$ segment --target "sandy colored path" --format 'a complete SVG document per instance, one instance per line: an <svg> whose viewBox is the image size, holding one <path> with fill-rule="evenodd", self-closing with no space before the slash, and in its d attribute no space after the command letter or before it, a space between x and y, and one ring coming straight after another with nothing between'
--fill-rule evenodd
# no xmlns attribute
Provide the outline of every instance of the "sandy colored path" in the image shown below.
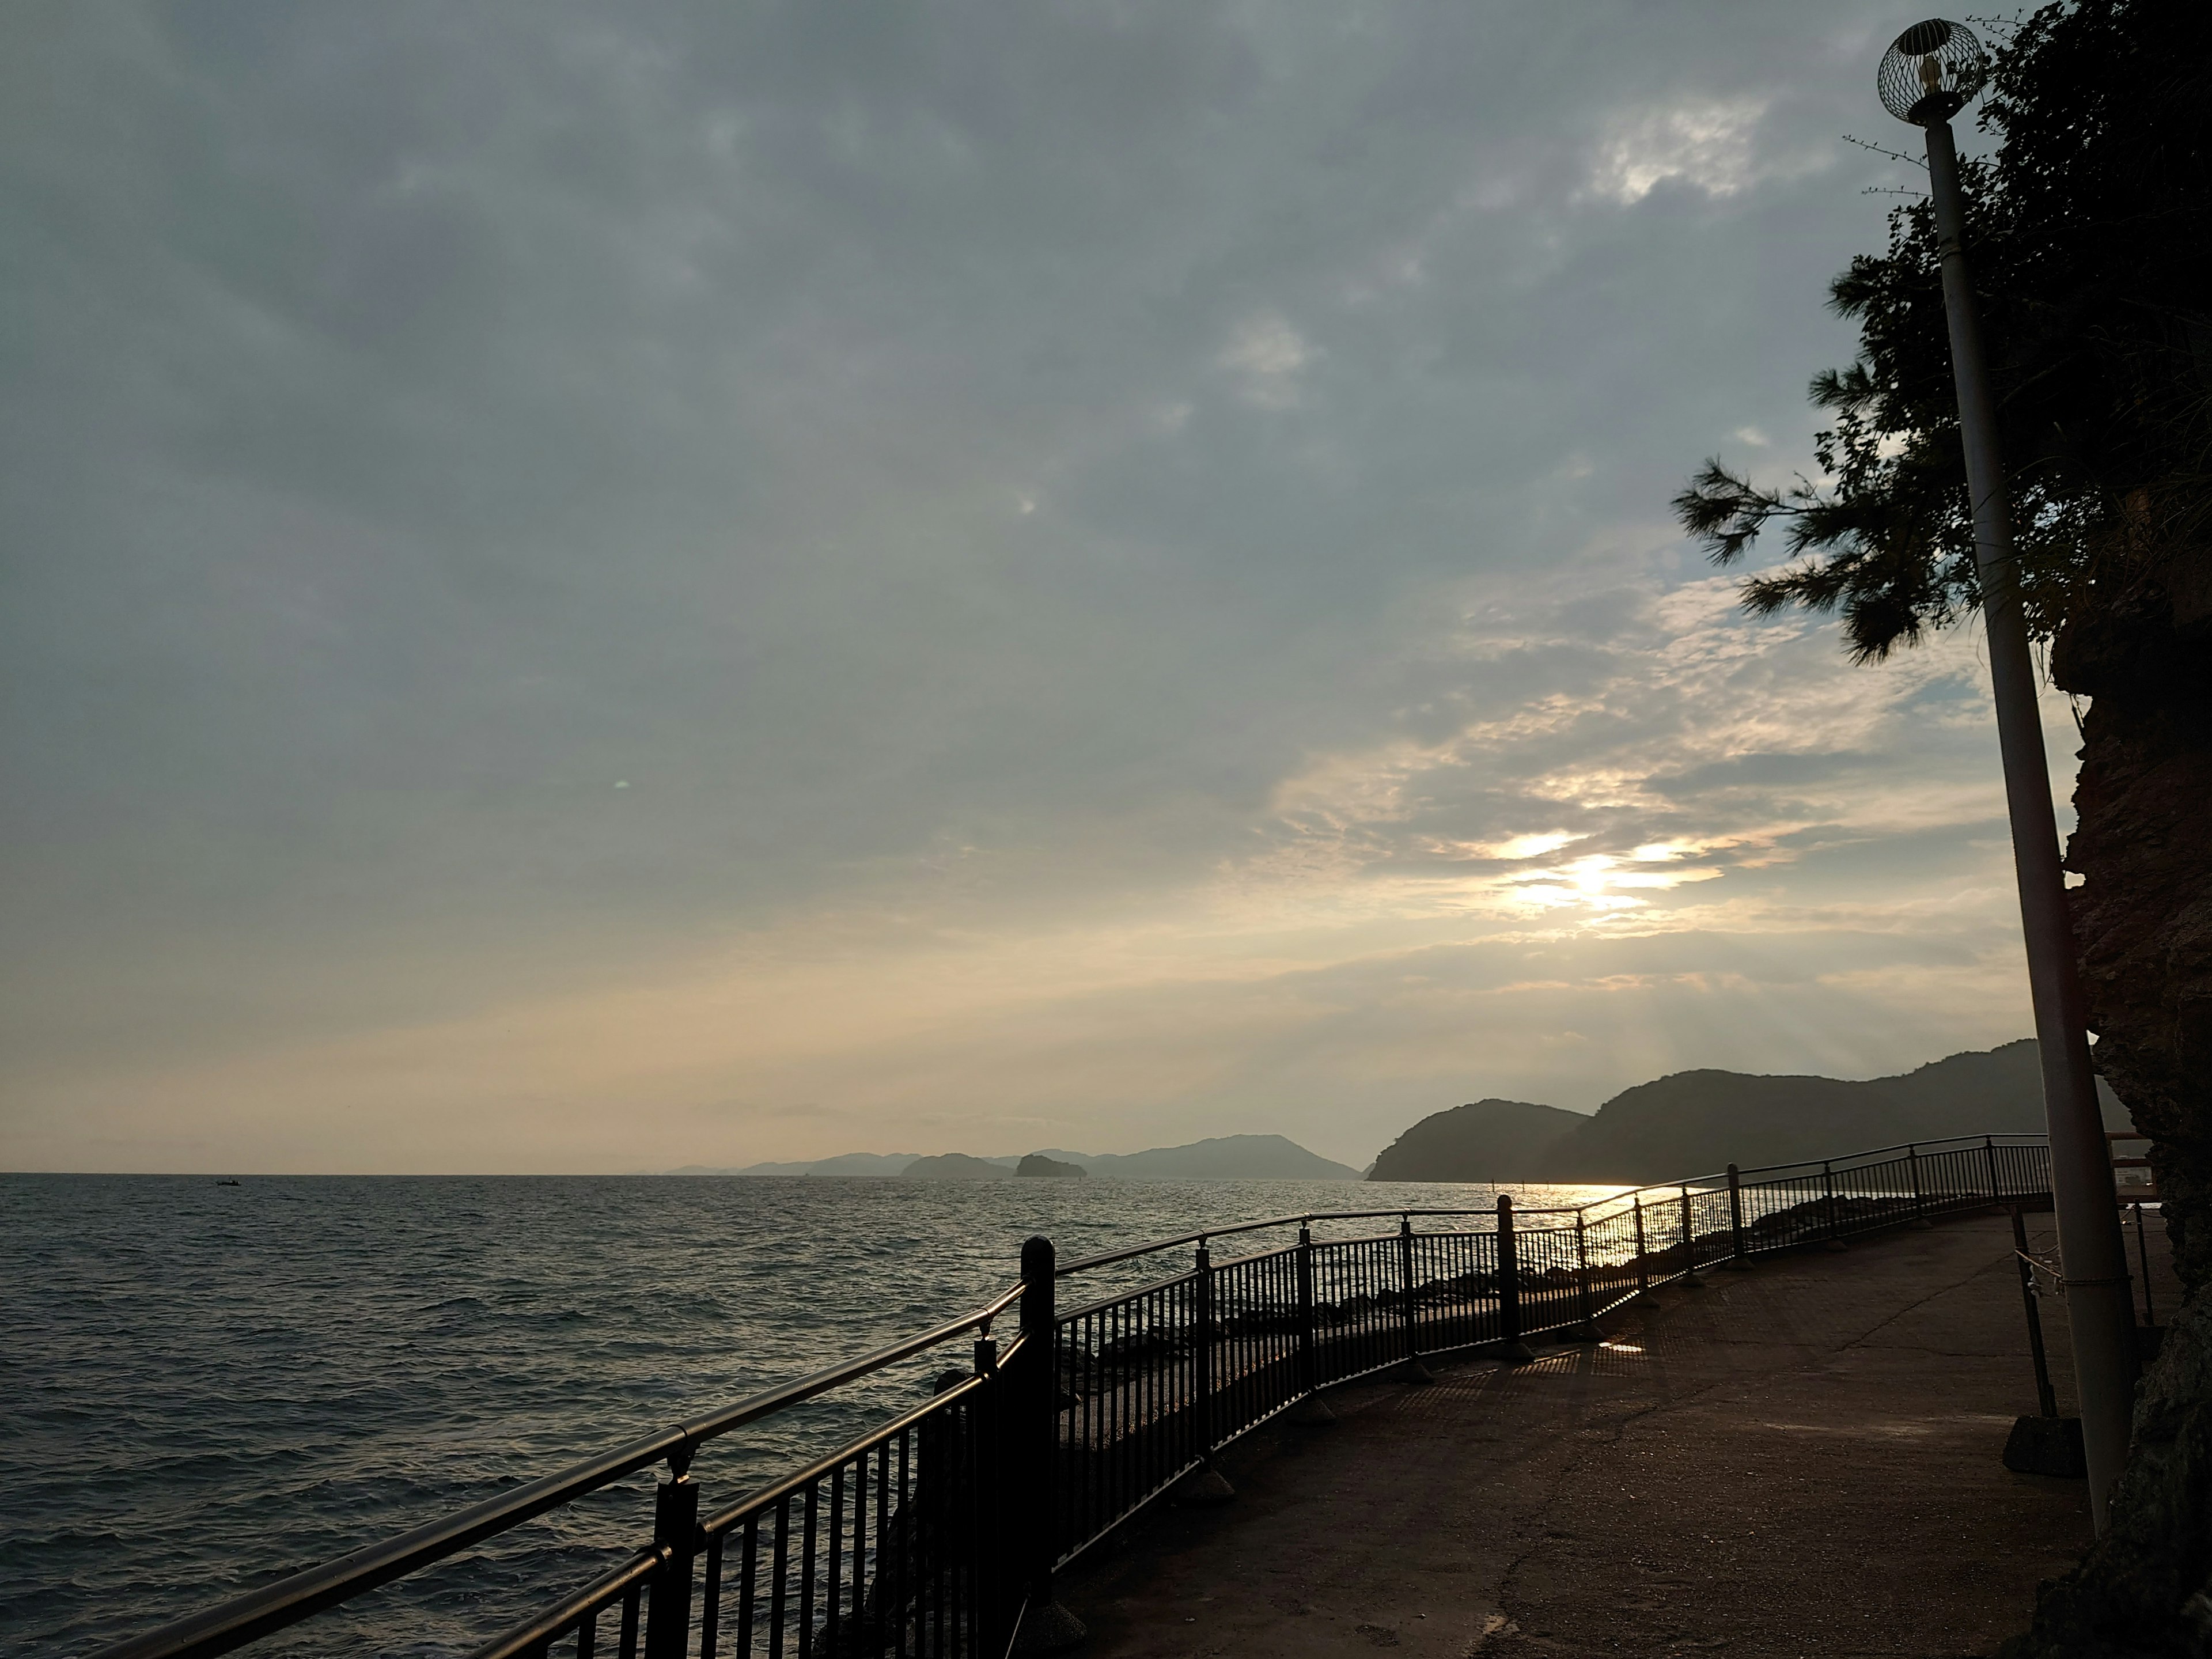
<svg viewBox="0 0 2212 1659"><path fill-rule="evenodd" d="M1406 1659L1535 1659L1535 1656L1958 1656L1985 1654L2025 1624L2037 1583L2069 1565L2089 1538L2083 1483L2009 1474L1998 1455L2014 1416L2036 1406L2006 1218L1990 1214L1706 1276L1705 1289L1666 1289L1607 1318L1602 1347L1540 1348L1538 1362L1512 1369L1480 1361L1440 1370L1434 1383L1369 1382L1334 1390L1334 1427L1261 1429L1226 1455L1237 1499L1215 1510L1155 1509L1062 1574L1061 1597L1091 1628L1085 1657L1403 1654ZM2069 1408L2063 1316L2051 1322L2063 1410ZM2175 1297L2154 1226L2154 1262L2169 1309ZM2032 1231L2048 1243L2048 1217L2031 1218Z"/></svg>

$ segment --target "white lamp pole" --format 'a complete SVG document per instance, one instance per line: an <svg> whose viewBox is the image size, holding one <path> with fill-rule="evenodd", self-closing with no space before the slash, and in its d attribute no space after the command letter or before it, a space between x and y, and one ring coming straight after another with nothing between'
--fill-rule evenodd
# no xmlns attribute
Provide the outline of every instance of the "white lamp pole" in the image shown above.
<svg viewBox="0 0 2212 1659"><path fill-rule="evenodd" d="M2045 1103L2055 1207L2094 1526L2105 1531L2110 1492L2127 1455L2138 1359L2130 1288L2102 1117L2096 1093L2040 723L2036 680L2019 589L1997 433L1966 257L1957 159L1949 119L1979 91L1987 74L1987 55L1964 26L1934 19L1906 28L1881 59L1877 84L1889 112L1924 130L1954 370Z"/></svg>

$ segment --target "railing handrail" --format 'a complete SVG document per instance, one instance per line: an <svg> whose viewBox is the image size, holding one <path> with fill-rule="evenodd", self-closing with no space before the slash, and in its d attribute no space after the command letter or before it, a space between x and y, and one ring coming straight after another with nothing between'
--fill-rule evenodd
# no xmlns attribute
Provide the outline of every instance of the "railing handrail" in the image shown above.
<svg viewBox="0 0 2212 1659"><path fill-rule="evenodd" d="M1494 1215L1494 1206L1456 1207L1395 1207L1363 1211L1319 1211L1295 1212L1267 1219L1223 1225L1085 1258L1055 1268L1056 1276L1063 1278L1079 1272L1183 1245L1202 1243L1209 1239L1291 1224L1309 1224L1316 1221L1426 1217ZM1577 1206L1516 1209L1516 1217L1577 1213Z"/></svg>
<svg viewBox="0 0 2212 1659"><path fill-rule="evenodd" d="M189 1659L225 1653L349 1598L387 1583L660 1461L687 1439L681 1427L663 1430L458 1512L324 1564L304 1570L234 1600L99 1650L95 1659Z"/></svg>
<svg viewBox="0 0 2212 1659"><path fill-rule="evenodd" d="M848 1442L805 1467L752 1492L701 1523L707 1534L725 1531L741 1522L749 1512L763 1509L825 1474L849 1458L855 1447L890 1439L902 1429L945 1408L949 1403L981 1387L985 1380L981 1376L968 1376L959 1384L897 1415L855 1442ZM1011 1362L1013 1349L1001 1358Z"/></svg>
<svg viewBox="0 0 2212 1659"><path fill-rule="evenodd" d="M1739 1180L1792 1170L1817 1170L1825 1166L1835 1166L1834 1173L1848 1174L1887 1154L1915 1152L1928 1153L1994 1146L2001 1149L2046 1144L2047 1136L2039 1132L2004 1132L1901 1143L1838 1155L1828 1159L1796 1160L1761 1166L1738 1166L1735 1172ZM1647 1193L1665 1192L1671 1201L1685 1186L1698 1192L1724 1189L1729 1176L1725 1170L1707 1175L1679 1177L1626 1188L1612 1195L1578 1207L1583 1212L1632 1200ZM1528 1211L1522 1214L1553 1212Z"/></svg>
<svg viewBox="0 0 2212 1659"><path fill-rule="evenodd" d="M1190 1270L1148 1282L1133 1289L1107 1293L1061 1316L1065 1320L1134 1295L1168 1288L1192 1280L1196 1273ZM1101 1261L1123 1260L1194 1241L1221 1237L1231 1231L1253 1231L1250 1227L1226 1228L1154 1245L1135 1247L1106 1258L1093 1258L1077 1266L1099 1265ZM1256 1251L1250 1255L1213 1260L1209 1266L1217 1273L1242 1265L1291 1254L1299 1247L1293 1243ZM1310 1242L1316 1250L1355 1245L1395 1243L1400 1235L1393 1232L1315 1239ZM1446 1215L1494 1216L1493 1208L1472 1210L1413 1210L1371 1212L1376 1216L1402 1217ZM1579 1212L1571 1208L1515 1209L1516 1220L1532 1216L1575 1215ZM1419 1238L1456 1238L1490 1236L1490 1229L1463 1231L1418 1232ZM1297 1219L1366 1218L1364 1212L1323 1213ZM1531 1235L1571 1232L1571 1226L1553 1229L1524 1229Z"/></svg>
<svg viewBox="0 0 2212 1659"><path fill-rule="evenodd" d="M989 1302L909 1338L622 1444L459 1511L96 1651L94 1659L210 1659L456 1553L478 1542L664 1460L679 1481L703 1443L872 1374L975 1328L987 1336L993 1321L1024 1297L1025 1285L1018 1282ZM1211 1239L1298 1224L1398 1218L1407 1231L1413 1218L1489 1216L1497 1207L1397 1206L1352 1211L1310 1211L1218 1226L1091 1256L1052 1269L1044 1284L1048 1319L1052 1279ZM1808 1159L1631 1188L1585 1205L1516 1210L1516 1218L1587 1214L1664 1191L1670 1204L1682 1195L1687 1243L1688 1194L1693 1187L1707 1194L1755 1176L1817 1167ZM1852 1153L1820 1162L1823 1170L1848 1174L1887 1155L1915 1149L1934 1155L1958 1148L2043 1144L2039 1135L2009 1134L1951 1137ZM641 1583L659 1570L649 1551L568 1598L529 1626L533 1631L614 1587ZM763 1487L715 1520L724 1522L800 1486L838 1460L835 1457ZM941 1399L896 1418L888 1433L943 1405ZM1998 1191L1995 1161L1991 1161L1991 1196ZM981 1385L973 1377L956 1395ZM1319 1245L1373 1241L1320 1240ZM501 1640L500 1652L518 1651Z"/></svg>
<svg viewBox="0 0 2212 1659"><path fill-rule="evenodd" d="M686 1465L700 1443L901 1361L991 1321L1020 1297L1019 1283L984 1306L868 1354L752 1395L730 1407L624 1443L513 1491L319 1565L307 1568L242 1596L97 1650L93 1659L210 1659L431 1564L655 1463L672 1457Z"/></svg>
<svg viewBox="0 0 2212 1659"><path fill-rule="evenodd" d="M684 1425L687 1437L696 1443L709 1439L933 1347L974 1327L987 1328L995 1317L1019 1300L1024 1288L1018 1281L990 1303L921 1334L845 1364L756 1395L718 1413L694 1419Z"/></svg>
<svg viewBox="0 0 2212 1659"><path fill-rule="evenodd" d="M635 1553L617 1568L577 1590L524 1626L513 1629L474 1650L469 1659L518 1659L538 1650L539 1644L565 1633L590 1612L613 1601L632 1585L643 1583L665 1565L665 1547L648 1547Z"/></svg>
<svg viewBox="0 0 2212 1659"><path fill-rule="evenodd" d="M1240 1233L1319 1221L1492 1214L1494 1206L1455 1207L1400 1206L1355 1211L1308 1211L1203 1229L1173 1237L1127 1247L1059 1265L1054 1272L1060 1278L1164 1250ZM1726 1183L1725 1171L1633 1186L1584 1205L1515 1209L1516 1217L1577 1214L1653 1191L1677 1192L1685 1186L1707 1191ZM1953 1137L1906 1143L1843 1154L1825 1162L1838 1164L1914 1148L1935 1151L2008 1140L2039 1143L2044 1137L2027 1132ZM1801 1168L1815 1168L1825 1160L1802 1160L1738 1169L1739 1177ZM1485 1184L1508 1186L1522 1183L1503 1182Z"/></svg>
<svg viewBox="0 0 2212 1659"><path fill-rule="evenodd" d="M1840 1165L1849 1161L1875 1158L1888 1153L1912 1151L1937 1152L1964 1146L2003 1146L2007 1143L2025 1143L2030 1146L2045 1145L2048 1137L2041 1132L2002 1132L1974 1136L1960 1136L1897 1144L1869 1150L1841 1154L1827 1160L1796 1160L1764 1166L1743 1166L1737 1170L1740 1176L1768 1174L1779 1170L1814 1168L1824 1163Z"/></svg>

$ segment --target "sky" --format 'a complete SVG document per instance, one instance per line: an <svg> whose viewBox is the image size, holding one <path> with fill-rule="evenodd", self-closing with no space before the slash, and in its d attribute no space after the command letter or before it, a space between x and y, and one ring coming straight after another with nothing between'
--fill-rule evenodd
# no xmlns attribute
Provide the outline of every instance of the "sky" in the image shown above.
<svg viewBox="0 0 2212 1659"><path fill-rule="evenodd" d="M1874 97L1874 64L1909 15L1850 0L1390 0L514 3L21 1L0 53L0 1167L21 1170L615 1172L878 1151L1126 1150L1267 1132L1358 1165L1425 1113L1492 1094L1588 1110L1626 1085L1692 1066L1879 1076L2031 1030L1981 641L1971 628L1858 668L1820 617L1752 618L1672 522L1668 501L1709 453L1779 482L1813 466L1807 380L1853 351L1825 289L1919 174L1841 136L1910 147ZM2056 790L2070 789L2071 713L2045 698Z"/></svg>

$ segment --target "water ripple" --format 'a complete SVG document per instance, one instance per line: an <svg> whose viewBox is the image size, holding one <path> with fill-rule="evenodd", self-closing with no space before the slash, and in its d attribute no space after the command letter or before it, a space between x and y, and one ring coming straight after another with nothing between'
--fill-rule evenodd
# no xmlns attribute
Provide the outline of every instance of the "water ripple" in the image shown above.
<svg viewBox="0 0 2212 1659"><path fill-rule="evenodd" d="M1377 1188L1309 1183L981 1182L623 1178L251 1178L234 1188L203 1177L97 1177L0 1176L0 1267L8 1328L0 1352L0 1648L25 1655L76 1654L459 1508L586 1454L879 1345L1000 1290L1015 1277L1020 1240L1042 1231L1070 1258L1237 1218L1374 1202ZM651 1474L643 1473L550 1516L254 1650L256 1654L461 1654L546 1594L584 1581L649 1531ZM941 1356L921 1356L834 1398L816 1401L708 1447L694 1470L717 1504L924 1397ZM1486 1188L1390 1187L1389 1201L1417 1205L1487 1200Z"/></svg>

